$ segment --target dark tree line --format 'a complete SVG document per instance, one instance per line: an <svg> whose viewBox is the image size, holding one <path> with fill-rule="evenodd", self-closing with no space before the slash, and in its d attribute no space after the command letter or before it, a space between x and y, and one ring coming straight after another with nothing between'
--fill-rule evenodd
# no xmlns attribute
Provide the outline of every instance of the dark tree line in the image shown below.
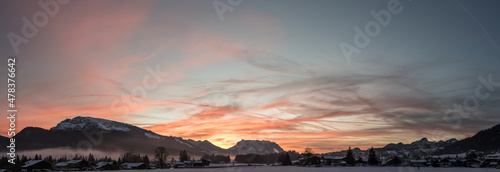
<svg viewBox="0 0 500 172"><path fill-rule="evenodd" d="M103 157L97 158L91 153L87 156L76 154L71 157L66 156L62 156L56 159L51 155L43 157L41 154L37 154L33 157L28 157L24 155L17 155L14 161L15 165L8 162L9 161L8 157L4 156L0 157L0 169L8 169L12 171L21 171L21 166L27 162L31 160L44 160L54 165L55 164L61 162L66 162L72 160L84 160L95 164L102 161L105 162L114 162L118 164L127 163L125 162L132 163L143 163L147 165L151 162L148 155L141 156L140 154L131 152L127 152L121 155L118 159L118 161L113 160L112 158L107 156ZM167 167L165 162L169 154L164 147L159 147L155 149L155 159L153 160L160 162L160 168ZM185 151L181 151L181 154L188 159L190 158Z"/></svg>
<svg viewBox="0 0 500 172"><path fill-rule="evenodd" d="M290 165L292 164L291 159L292 161L291 156L295 156L294 157L298 156L298 153L293 151L288 151L290 152L273 153L269 154L250 154L236 155L235 159L233 160L239 163L251 163L266 164L270 164L279 163L283 165Z"/></svg>
<svg viewBox="0 0 500 172"><path fill-rule="evenodd" d="M380 162L379 162L374 149L372 146L369 150L369 155L367 164L368 163L370 165L379 165ZM356 162L355 158L351 149L351 147L349 147L347 153L346 157L344 159L346 162L346 164L353 166ZM400 159L395 160L396 163L398 163L398 161L396 161ZM360 161L362 160L357 160ZM399 163L401 163L400 161Z"/></svg>
<svg viewBox="0 0 500 172"><path fill-rule="evenodd" d="M351 149L351 147L348 148L350 149L348 149L346 157L345 156L344 161L346 161L346 164L353 166L356 162L355 158L354 157L353 153Z"/></svg>
<svg viewBox="0 0 500 172"><path fill-rule="evenodd" d="M147 155L141 156L140 154L131 152L128 152L119 157L118 162L120 164L126 162L132 163L136 163L143 162L149 164L149 157Z"/></svg>
<svg viewBox="0 0 500 172"><path fill-rule="evenodd" d="M353 166L357 163L366 163L370 165L380 165L380 161L379 163L375 150L372 146L369 150L369 155L368 160L367 162L363 161L362 157L358 157L357 161L353 151L350 146L346 152L346 156L341 160L345 161L346 165ZM307 147L305 150L301 155L303 159L300 163L304 165L313 164L317 164L321 163L321 156L319 156L315 155L311 148ZM400 159L395 159L394 163L402 163L397 161Z"/></svg>
<svg viewBox="0 0 500 172"><path fill-rule="evenodd" d="M205 159L210 159L212 163L219 163L224 162L222 163L227 163L231 162L230 156L228 154L227 156L223 155L207 154L205 154L200 158Z"/></svg>
<svg viewBox="0 0 500 172"><path fill-rule="evenodd" d="M27 162L33 160L43 160L48 162L52 164L55 164L61 162L66 162L70 160L80 159L94 163L101 161L112 162L113 160L109 157L105 156L97 159L94 155L90 153L88 156L85 156L76 154L72 157L64 156L58 157L60 158L55 158L51 155L47 156L43 156L40 154L35 154L35 156L31 157L30 157L23 155L17 155L14 161L15 164L8 163L9 159L9 158L3 155L0 159L0 169L8 169L12 171L21 171L21 166L25 164Z"/></svg>
<svg viewBox="0 0 500 172"><path fill-rule="evenodd" d="M281 165L290 166L288 165L293 165L291 161L291 159L288 152L283 152L285 153L280 153L278 160L278 164L279 162Z"/></svg>
<svg viewBox="0 0 500 172"><path fill-rule="evenodd" d="M189 155L187 154L186 150L182 150L181 152L180 150L179 157L179 161L183 162L186 161L190 161L191 159Z"/></svg>

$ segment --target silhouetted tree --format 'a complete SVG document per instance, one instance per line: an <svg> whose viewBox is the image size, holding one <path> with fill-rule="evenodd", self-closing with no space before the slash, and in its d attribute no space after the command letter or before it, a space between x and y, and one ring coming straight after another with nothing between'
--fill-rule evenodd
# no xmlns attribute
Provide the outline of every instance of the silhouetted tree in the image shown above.
<svg viewBox="0 0 500 172"><path fill-rule="evenodd" d="M183 162L185 161L189 161L190 159L190 158L187 154L186 150L182 150L181 152L180 150L179 157L179 161Z"/></svg>
<svg viewBox="0 0 500 172"><path fill-rule="evenodd" d="M25 163L21 163L21 158L20 160L19 156L16 156L15 163L18 164L23 164Z"/></svg>
<svg viewBox="0 0 500 172"><path fill-rule="evenodd" d="M0 161L0 168L4 168L5 165L8 165L8 158L6 156L2 156L1 160Z"/></svg>
<svg viewBox="0 0 500 172"><path fill-rule="evenodd" d="M67 156L62 156L56 161L59 162L66 162L68 160Z"/></svg>
<svg viewBox="0 0 500 172"><path fill-rule="evenodd" d="M20 163L18 164L23 164L28 161L28 158L25 156L23 154L20 160Z"/></svg>
<svg viewBox="0 0 500 172"><path fill-rule="evenodd" d="M354 165L356 160L355 159L353 153L351 149L351 147L348 148L350 149L348 149L346 157L344 159L348 165Z"/></svg>
<svg viewBox="0 0 500 172"><path fill-rule="evenodd" d="M313 152L312 148L308 147L306 147L304 153L302 154L306 157L305 158L311 157L312 156L314 152Z"/></svg>
<svg viewBox="0 0 500 172"><path fill-rule="evenodd" d="M150 163L149 157L146 155L144 155L142 159L143 159L142 162L144 162L148 167Z"/></svg>
<svg viewBox="0 0 500 172"><path fill-rule="evenodd" d="M89 152L88 161L94 163L95 163L96 160L95 160L94 156L90 153Z"/></svg>
<svg viewBox="0 0 500 172"><path fill-rule="evenodd" d="M288 153L283 153L285 154L284 158L282 162L282 165L289 166L287 165L292 165L292 163L290 157Z"/></svg>
<svg viewBox="0 0 500 172"><path fill-rule="evenodd" d="M155 156L157 160L158 160L160 164L160 168L163 168L164 167L166 158L169 154L166 150L166 148L164 147L159 147L157 148L156 148L155 152Z"/></svg>
<svg viewBox="0 0 500 172"><path fill-rule="evenodd" d="M377 160L376 154L373 147L372 146L369 150L369 155L368 164L371 165L378 165L379 163L378 158Z"/></svg>
<svg viewBox="0 0 500 172"><path fill-rule="evenodd" d="M122 155L121 159L122 163L138 163L143 161L143 160L140 154L136 154L132 152L126 152L126 153Z"/></svg>

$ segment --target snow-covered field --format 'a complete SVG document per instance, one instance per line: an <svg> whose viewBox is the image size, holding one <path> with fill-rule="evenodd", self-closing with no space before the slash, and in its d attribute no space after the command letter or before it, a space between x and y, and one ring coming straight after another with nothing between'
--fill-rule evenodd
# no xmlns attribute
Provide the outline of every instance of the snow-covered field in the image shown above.
<svg viewBox="0 0 500 172"><path fill-rule="evenodd" d="M484 172L500 172L500 169L486 168L442 168L424 167L419 169L412 167L330 167L326 168L302 167L238 167L236 168L215 168L193 169L170 169L142 170L126 170L126 172L143 172L147 171L156 172L213 172L421 172Z"/></svg>

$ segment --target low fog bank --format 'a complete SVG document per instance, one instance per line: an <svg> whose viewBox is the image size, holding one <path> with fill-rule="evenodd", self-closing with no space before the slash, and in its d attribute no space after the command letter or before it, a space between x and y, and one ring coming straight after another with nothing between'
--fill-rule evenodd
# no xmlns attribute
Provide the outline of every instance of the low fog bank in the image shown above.
<svg viewBox="0 0 500 172"><path fill-rule="evenodd" d="M73 158L76 154L80 155L81 156L87 156L91 153L97 159L105 156L110 157L113 159L118 159L120 155L124 154L126 152L107 152L95 150L79 150L68 148L51 148L49 149L32 150L28 151L20 151L16 152L17 156L21 157L22 156L33 157L36 155L42 155L42 158L44 158L51 155L55 159L66 156L69 159ZM7 151L1 151L1 153L7 153ZM148 156L150 156L149 153Z"/></svg>

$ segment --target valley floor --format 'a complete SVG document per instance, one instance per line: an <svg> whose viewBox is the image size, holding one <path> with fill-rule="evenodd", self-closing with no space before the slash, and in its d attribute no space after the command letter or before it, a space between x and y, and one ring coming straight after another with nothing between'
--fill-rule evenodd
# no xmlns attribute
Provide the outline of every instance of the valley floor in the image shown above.
<svg viewBox="0 0 500 172"><path fill-rule="evenodd" d="M421 172L484 172L500 172L500 169L486 168L443 168L423 167L419 170L414 167L326 167L322 168L306 167L287 167L277 166L275 167L269 166L265 167L249 167L215 168L191 169L167 169L145 170L127 170L123 172L144 172L148 171L155 172Z"/></svg>

